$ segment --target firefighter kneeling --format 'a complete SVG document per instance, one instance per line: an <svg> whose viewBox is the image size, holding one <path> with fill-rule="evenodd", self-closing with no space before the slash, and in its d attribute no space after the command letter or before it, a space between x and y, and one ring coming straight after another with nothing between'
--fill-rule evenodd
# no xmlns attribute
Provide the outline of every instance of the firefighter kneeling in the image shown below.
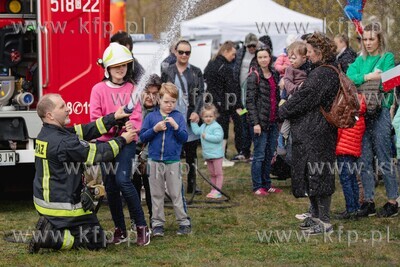
<svg viewBox="0 0 400 267"><path fill-rule="evenodd" d="M70 110L59 94L46 94L39 102L37 106L37 112L44 124L36 140L35 155L35 162L36 172L33 184L34 192L34 204L36 209L41 216L36 226L38 232L32 239L29 245L29 253L37 253L40 248L67 249L82 247L90 250L105 248L107 244L105 234L96 216L93 212L94 208L93 200L91 195L84 186L82 181L83 165L91 165L95 163L112 161L117 155L124 145L133 141L135 133L128 131L119 136L107 142L99 144L93 144L86 141L94 139L109 131L120 120L130 115L123 112L123 108L119 108L116 112L100 118L94 122L84 125L76 125L72 127L64 127L70 122L69 117Z"/></svg>

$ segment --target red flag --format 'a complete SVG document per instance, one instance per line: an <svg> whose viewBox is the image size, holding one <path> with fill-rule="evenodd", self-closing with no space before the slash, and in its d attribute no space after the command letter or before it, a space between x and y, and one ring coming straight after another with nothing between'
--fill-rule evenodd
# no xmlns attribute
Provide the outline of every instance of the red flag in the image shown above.
<svg viewBox="0 0 400 267"><path fill-rule="evenodd" d="M382 73L381 74L382 83L384 91L388 91L396 86L400 85L400 65L397 66L387 71Z"/></svg>

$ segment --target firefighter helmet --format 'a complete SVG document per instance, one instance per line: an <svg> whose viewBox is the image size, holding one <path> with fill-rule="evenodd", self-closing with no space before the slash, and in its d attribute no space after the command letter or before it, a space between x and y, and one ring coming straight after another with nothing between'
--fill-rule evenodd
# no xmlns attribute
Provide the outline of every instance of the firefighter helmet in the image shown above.
<svg viewBox="0 0 400 267"><path fill-rule="evenodd" d="M126 47L117 43L111 43L105 50L103 54L102 60L102 64L105 70L104 74L106 78L109 78L109 74L107 68L110 67L114 67L122 65L129 63L133 61L133 57L131 51Z"/></svg>

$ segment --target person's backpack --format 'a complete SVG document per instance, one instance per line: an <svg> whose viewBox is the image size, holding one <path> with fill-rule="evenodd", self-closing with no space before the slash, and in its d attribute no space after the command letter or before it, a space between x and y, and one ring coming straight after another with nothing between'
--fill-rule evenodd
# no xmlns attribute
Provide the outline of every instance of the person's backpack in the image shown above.
<svg viewBox="0 0 400 267"><path fill-rule="evenodd" d="M355 124L358 119L359 114L360 104L357 95L357 89L353 82L345 75L342 71L335 67L330 65L323 65L324 67L328 67L333 69L337 72L340 82L339 90L334 100L331 108L329 112L326 112L321 106L320 108L321 112L329 123L339 128L352 128Z"/></svg>
<svg viewBox="0 0 400 267"><path fill-rule="evenodd" d="M241 87L241 98L243 107L246 107L246 103L247 85L247 78L246 79L242 84ZM250 67L249 71L248 76L246 77L248 77L253 73L255 73L257 77L257 84L261 83L260 82L260 77L258 72L256 68L254 67Z"/></svg>

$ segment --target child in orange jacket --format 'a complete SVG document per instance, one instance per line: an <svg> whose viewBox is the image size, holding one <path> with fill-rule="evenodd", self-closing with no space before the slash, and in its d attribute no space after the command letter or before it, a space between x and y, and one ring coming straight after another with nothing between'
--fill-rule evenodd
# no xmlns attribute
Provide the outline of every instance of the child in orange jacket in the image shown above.
<svg viewBox="0 0 400 267"><path fill-rule="evenodd" d="M360 114L358 120L353 128L342 129L338 129L338 137L336 149L337 161L340 179L346 203L346 210L338 215L338 219L352 219L356 217L357 211L360 207L359 200L359 186L357 180L357 173L361 171L362 166L357 165L357 159L361 156L362 150L362 140L366 128L365 119L366 105L364 97L360 94L358 96L360 103Z"/></svg>

